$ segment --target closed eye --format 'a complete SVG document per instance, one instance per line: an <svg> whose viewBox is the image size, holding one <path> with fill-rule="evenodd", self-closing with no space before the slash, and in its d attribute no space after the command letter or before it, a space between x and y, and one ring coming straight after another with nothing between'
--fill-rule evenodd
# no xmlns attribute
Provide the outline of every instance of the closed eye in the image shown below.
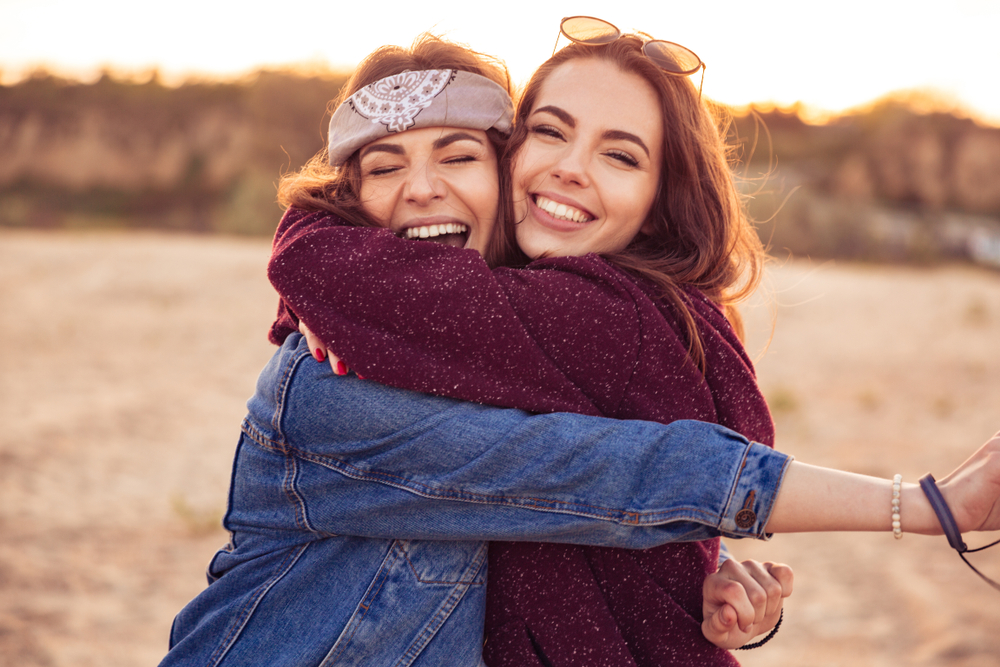
<svg viewBox="0 0 1000 667"><path fill-rule="evenodd" d="M610 150L604 154L630 167L636 167L639 165L639 161L633 157L633 156L626 152L618 150Z"/></svg>
<svg viewBox="0 0 1000 667"><path fill-rule="evenodd" d="M386 175L398 171L402 167L394 166L389 166L385 167L377 167L370 170L367 174L369 176L377 176Z"/></svg>
<svg viewBox="0 0 1000 667"><path fill-rule="evenodd" d="M564 140L565 138L562 132L555 127L550 125L541 124L531 127L529 131L532 133L550 137L555 139Z"/></svg>

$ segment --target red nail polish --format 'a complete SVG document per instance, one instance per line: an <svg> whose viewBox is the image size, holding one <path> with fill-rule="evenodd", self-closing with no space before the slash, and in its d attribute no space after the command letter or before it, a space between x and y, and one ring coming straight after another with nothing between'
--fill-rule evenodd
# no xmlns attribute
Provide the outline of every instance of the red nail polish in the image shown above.
<svg viewBox="0 0 1000 667"><path fill-rule="evenodd" d="M315 357L318 362L322 362L325 361L325 357L321 349L317 348L315 352Z"/></svg>
<svg viewBox="0 0 1000 667"><path fill-rule="evenodd" d="M364 380L365 379L363 375L357 374L358 379Z"/></svg>
<svg viewBox="0 0 1000 667"><path fill-rule="evenodd" d="M348 373L348 369L342 361L337 361L337 375L345 375Z"/></svg>

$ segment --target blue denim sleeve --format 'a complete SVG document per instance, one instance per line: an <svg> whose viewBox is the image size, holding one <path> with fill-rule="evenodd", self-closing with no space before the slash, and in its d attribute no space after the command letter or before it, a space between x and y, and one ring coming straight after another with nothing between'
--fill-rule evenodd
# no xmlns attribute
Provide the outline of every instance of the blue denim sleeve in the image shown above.
<svg viewBox="0 0 1000 667"><path fill-rule="evenodd" d="M475 539L564 542L642 548L673 541L697 540L716 536L761 537L790 458L718 425L683 420L667 425L638 421L622 421L562 413L537 415L404 391L351 377L334 377L326 364L316 363L293 335L262 374L243 431L265 453L282 459L284 480L292 480L303 526L321 533L404 539Z"/></svg>

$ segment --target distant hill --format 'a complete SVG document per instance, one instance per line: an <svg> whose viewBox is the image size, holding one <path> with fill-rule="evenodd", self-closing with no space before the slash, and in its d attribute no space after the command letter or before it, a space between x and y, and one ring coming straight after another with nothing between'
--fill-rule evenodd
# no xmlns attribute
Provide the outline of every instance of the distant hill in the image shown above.
<svg viewBox="0 0 1000 667"><path fill-rule="evenodd" d="M164 86L155 76L146 82L122 81L108 74L90 85L39 73L13 86L0 86L0 225L42 227L127 226L270 235L281 212L275 203L275 184L282 171L295 169L324 146L327 103L335 97L348 75L304 76L286 72L261 71L241 81ZM791 110L752 110L734 114L731 138L739 146L737 170L763 237L777 253L879 260L929 261L964 257L1000 265L1000 130L945 113L921 113L905 102L885 101L819 126L807 123Z"/></svg>
<svg viewBox="0 0 1000 667"><path fill-rule="evenodd" d="M937 259L964 258L1000 266L1000 128L984 127L971 120L944 113L920 113L904 102L885 100L862 112L845 115L823 125L809 125L795 113L779 110L746 112L735 117L731 137L742 149L741 169L746 193L753 195L749 208L761 224L761 233L776 251L786 249L797 255L883 260L933 261Z"/></svg>
<svg viewBox="0 0 1000 667"><path fill-rule="evenodd" d="M324 146L326 104L336 96L348 75L317 77L262 71L242 81L223 83L189 83L173 89L154 78L144 83L122 81L106 75L92 85L65 80L42 73L15 85L0 88L0 225L17 226L127 225L260 234L270 234L281 212L275 203L275 182L283 171L296 168Z"/></svg>

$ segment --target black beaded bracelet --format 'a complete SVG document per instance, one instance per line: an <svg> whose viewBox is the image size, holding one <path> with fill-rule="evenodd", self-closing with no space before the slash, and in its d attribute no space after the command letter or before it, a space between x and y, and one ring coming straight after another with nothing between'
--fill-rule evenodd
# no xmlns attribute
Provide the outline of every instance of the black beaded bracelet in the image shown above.
<svg viewBox="0 0 1000 667"><path fill-rule="evenodd" d="M756 642L750 643L733 650L748 650L758 648L768 642L775 636L779 629L783 620L783 608L779 615L778 621L772 630L762 639Z"/></svg>

